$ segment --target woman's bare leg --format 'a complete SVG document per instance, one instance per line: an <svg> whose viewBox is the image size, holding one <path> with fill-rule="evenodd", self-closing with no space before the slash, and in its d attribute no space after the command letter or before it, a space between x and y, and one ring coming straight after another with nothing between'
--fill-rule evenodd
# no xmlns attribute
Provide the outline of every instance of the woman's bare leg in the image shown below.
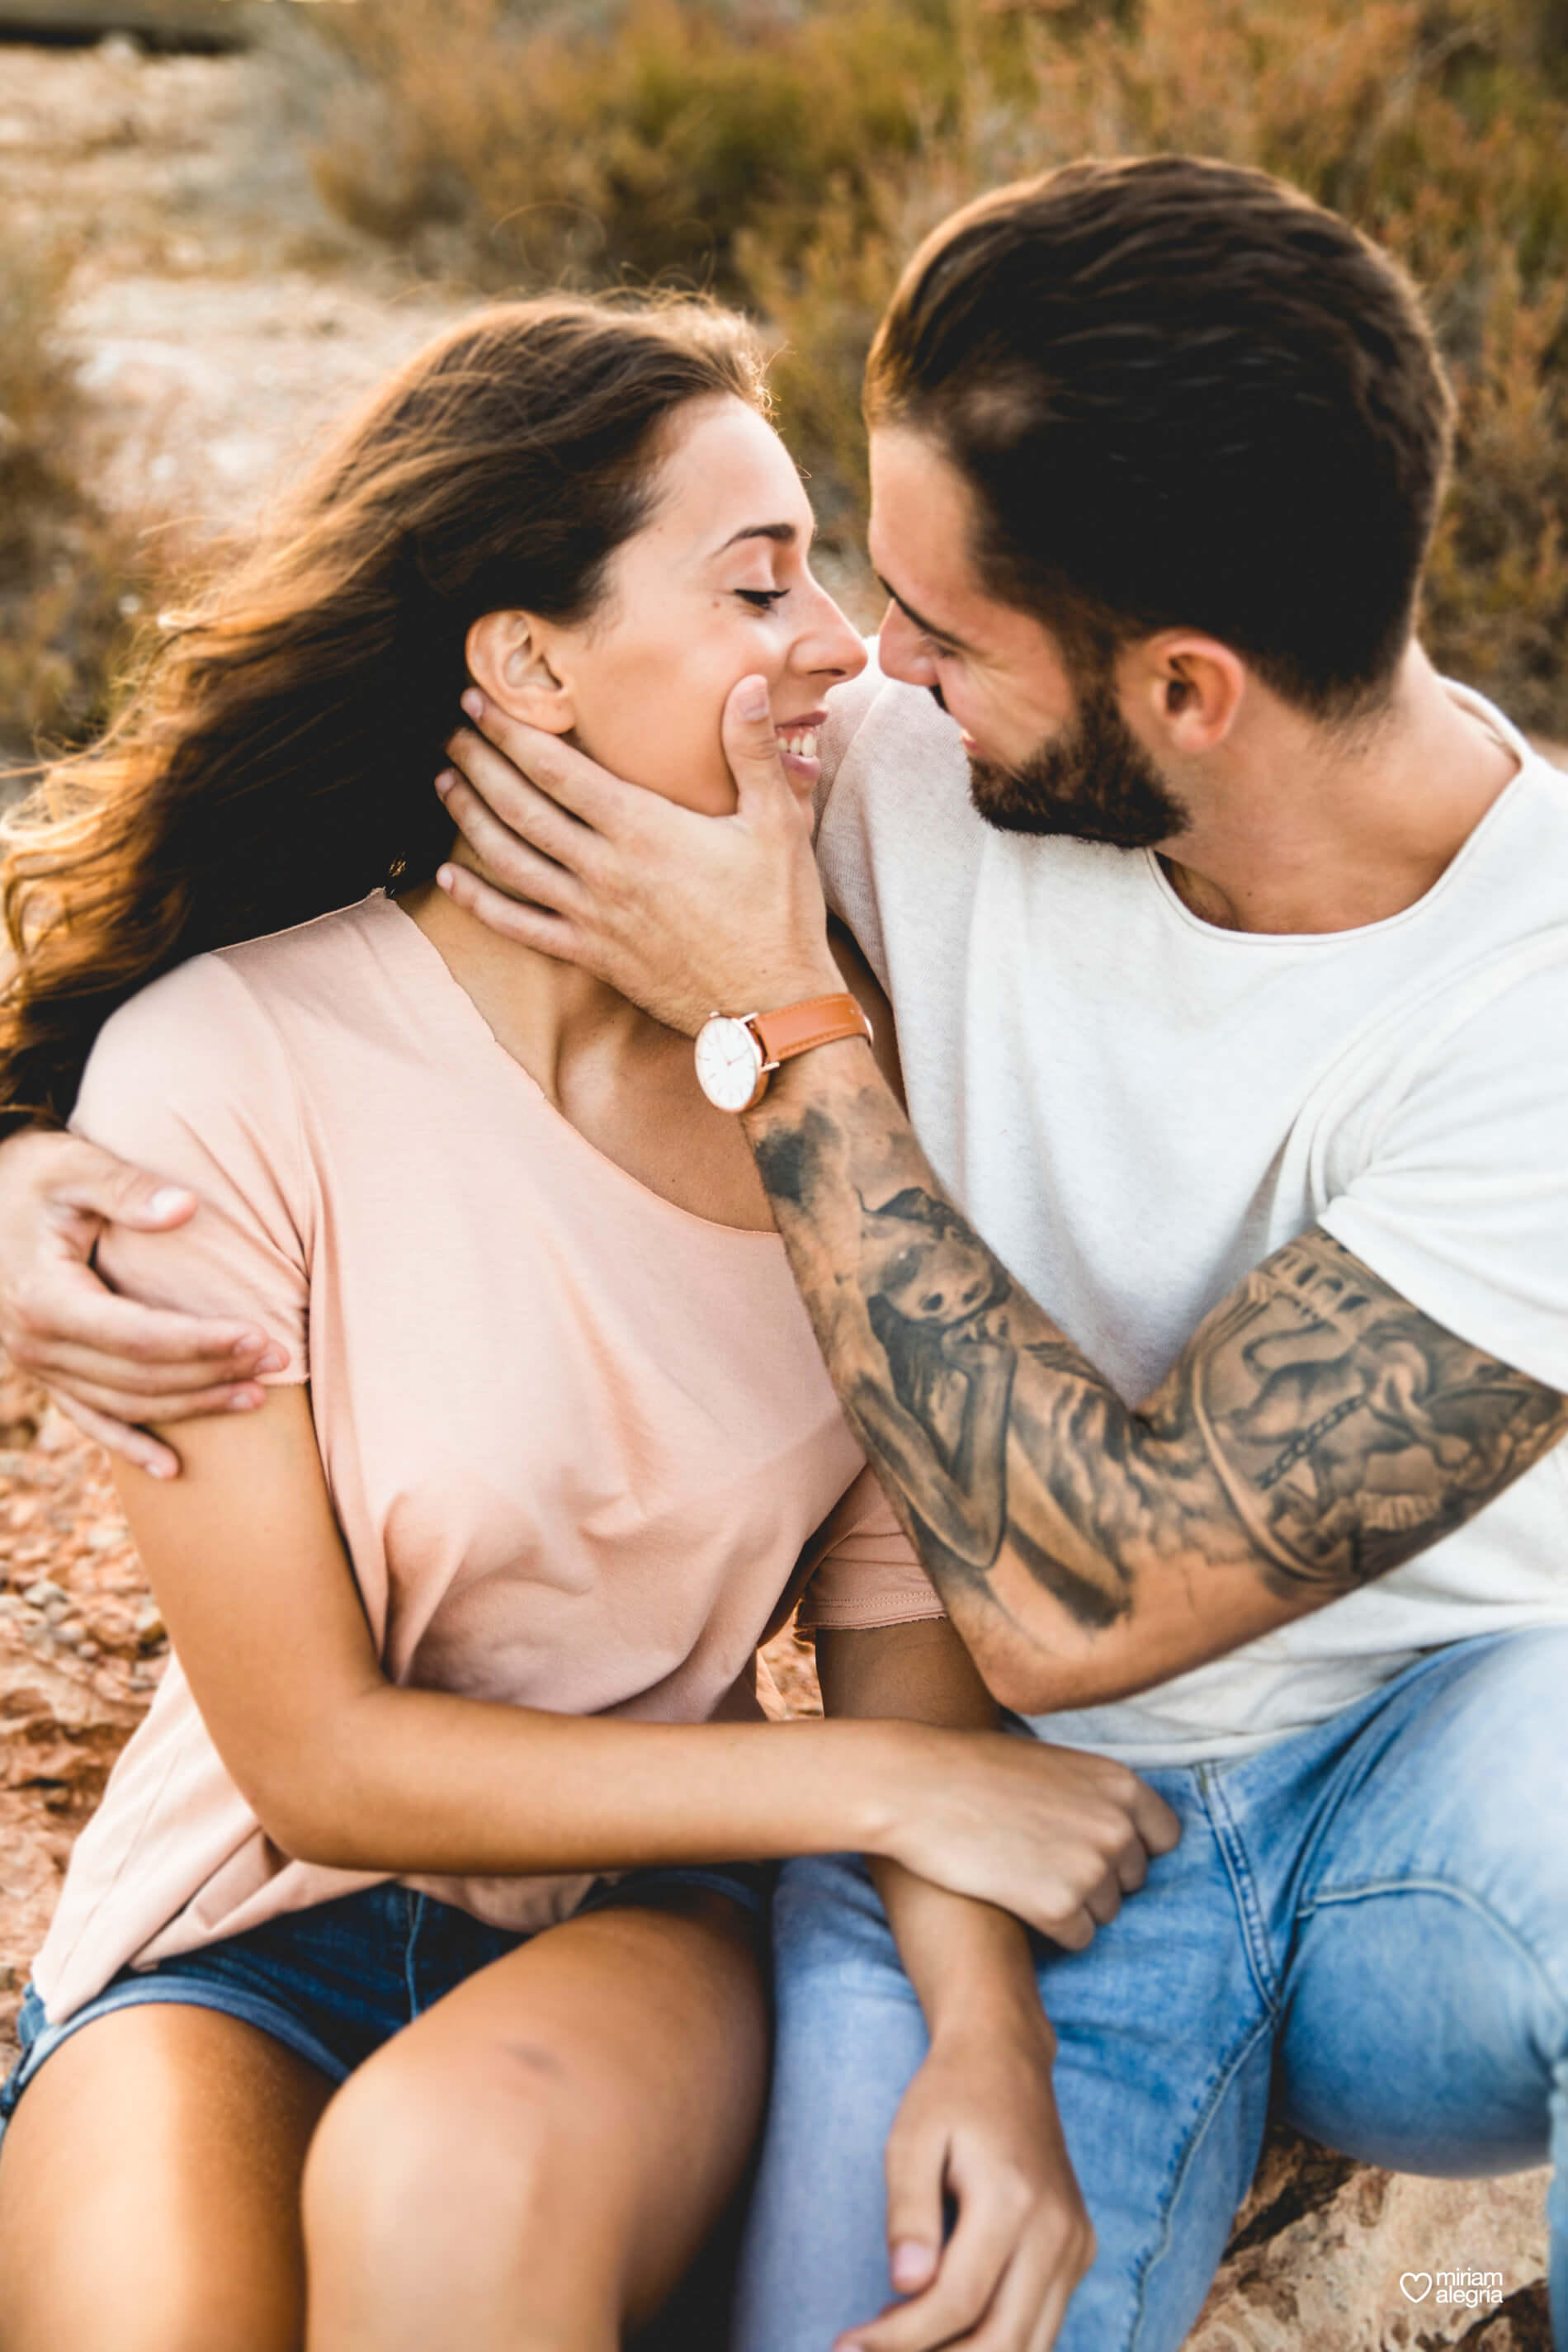
<svg viewBox="0 0 1568 2352"><path fill-rule="evenodd" d="M265 2033L229 2016L192 2005L148 2003L114 2011L83 2027L47 2061L17 2105L0 2159L0 2352L297 2352L302 2335L303 2273L299 2189L310 2135L333 2088L325 2077Z"/></svg>
<svg viewBox="0 0 1568 2352"><path fill-rule="evenodd" d="M671 1907L597 1911L549 1930L468 1981L369 2060L331 2103L311 2151L306 2177L310 2352L615 2352L626 2326L641 2324L673 2289L742 2177L765 2097L768 2032L761 1957L749 1925L725 1898L697 1894Z"/></svg>

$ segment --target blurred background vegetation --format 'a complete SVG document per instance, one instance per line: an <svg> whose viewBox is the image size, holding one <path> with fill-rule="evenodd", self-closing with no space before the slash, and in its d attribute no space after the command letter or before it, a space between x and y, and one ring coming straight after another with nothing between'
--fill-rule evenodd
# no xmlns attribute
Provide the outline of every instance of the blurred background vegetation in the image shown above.
<svg viewBox="0 0 1568 2352"><path fill-rule="evenodd" d="M809 474L835 585L874 617L860 548L866 496L858 394L864 349L904 256L928 226L973 191L1078 154L1188 149L1270 168L1349 215L1402 258L1426 291L1460 396L1458 474L1431 575L1424 628L1438 662L1491 693L1526 727L1568 740L1568 14L1558 0L360 0L295 13L284 43L288 69L309 98L312 173L337 217L432 278L474 289L696 282L759 316L780 352L775 373L786 436ZM138 586L70 469L69 400L48 357L49 270L0 262L1 601L35 577L39 609L19 658L33 668L29 725L92 722Z"/></svg>

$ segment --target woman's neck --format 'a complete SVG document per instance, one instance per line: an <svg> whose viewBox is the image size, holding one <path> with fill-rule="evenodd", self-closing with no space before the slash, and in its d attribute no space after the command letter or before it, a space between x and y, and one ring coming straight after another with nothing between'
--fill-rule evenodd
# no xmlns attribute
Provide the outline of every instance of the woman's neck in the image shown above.
<svg viewBox="0 0 1568 2352"><path fill-rule="evenodd" d="M674 1035L595 975L500 935L456 905L437 885L429 882L404 896L398 903L431 941L506 1050L517 1059L558 1108L570 1090L572 1073L589 1061L604 1075L616 1068L628 1076L637 1066L664 1059L677 1045ZM494 879L459 841L452 856L494 884Z"/></svg>

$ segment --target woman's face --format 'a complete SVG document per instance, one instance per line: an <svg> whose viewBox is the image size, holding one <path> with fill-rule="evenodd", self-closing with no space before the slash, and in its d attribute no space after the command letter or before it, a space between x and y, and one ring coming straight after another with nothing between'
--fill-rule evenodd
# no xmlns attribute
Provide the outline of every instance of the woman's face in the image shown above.
<svg viewBox="0 0 1568 2352"><path fill-rule="evenodd" d="M764 676L782 746L816 731L830 688L861 671L867 658L858 636L808 569L812 514L794 465L772 427L736 397L693 401L676 422L658 470L652 519L612 557L600 603L586 622L572 627L530 622L526 645L514 644L500 682L472 637L469 653L479 685L520 717L566 734L605 767L701 813L732 810L736 798L719 735L726 697L743 676ZM816 777L816 761L784 751L786 770L803 789ZM474 633L503 621L521 623L521 615L493 615Z"/></svg>

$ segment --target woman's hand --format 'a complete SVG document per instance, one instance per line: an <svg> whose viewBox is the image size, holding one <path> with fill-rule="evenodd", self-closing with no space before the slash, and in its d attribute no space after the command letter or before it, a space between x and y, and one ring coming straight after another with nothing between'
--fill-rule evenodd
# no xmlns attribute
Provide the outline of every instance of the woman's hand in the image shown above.
<svg viewBox="0 0 1568 2352"><path fill-rule="evenodd" d="M174 1477L181 1466L174 1449L133 1424L148 1419L163 1423L261 1403L264 1393L254 1376L279 1362L265 1335L240 1321L216 1322L144 1307L110 1293L91 1268L91 1255L101 1231L111 1223L155 1233L184 1225L197 1210L195 1198L66 1132L36 1130L18 1133L0 1147L0 1344L12 1361L47 1386L83 1433L156 1477Z"/></svg>
<svg viewBox="0 0 1568 2352"><path fill-rule="evenodd" d="M904 2095L886 2147L889 2274L902 2301L841 2337L835 2352L934 2352L934 2347L971 2347L971 2352L1049 2352L1073 2291L1094 2258L1094 2235L1066 2148L1051 2084L1054 2036L1036 1998L1013 2016L954 2021L952 2030L938 2025L930 2053ZM943 2243L944 2207L957 2209L952 2231Z"/></svg>
<svg viewBox="0 0 1568 2352"><path fill-rule="evenodd" d="M909 1724L899 1727L909 1756L896 1815L875 1848L933 1884L1005 1909L1070 1951L1086 1948L1097 1928L1117 1916L1123 1895L1142 1885L1151 1858L1174 1848L1181 1826L1171 1808L1126 1767L1098 1756L1000 1733L934 1731Z"/></svg>

